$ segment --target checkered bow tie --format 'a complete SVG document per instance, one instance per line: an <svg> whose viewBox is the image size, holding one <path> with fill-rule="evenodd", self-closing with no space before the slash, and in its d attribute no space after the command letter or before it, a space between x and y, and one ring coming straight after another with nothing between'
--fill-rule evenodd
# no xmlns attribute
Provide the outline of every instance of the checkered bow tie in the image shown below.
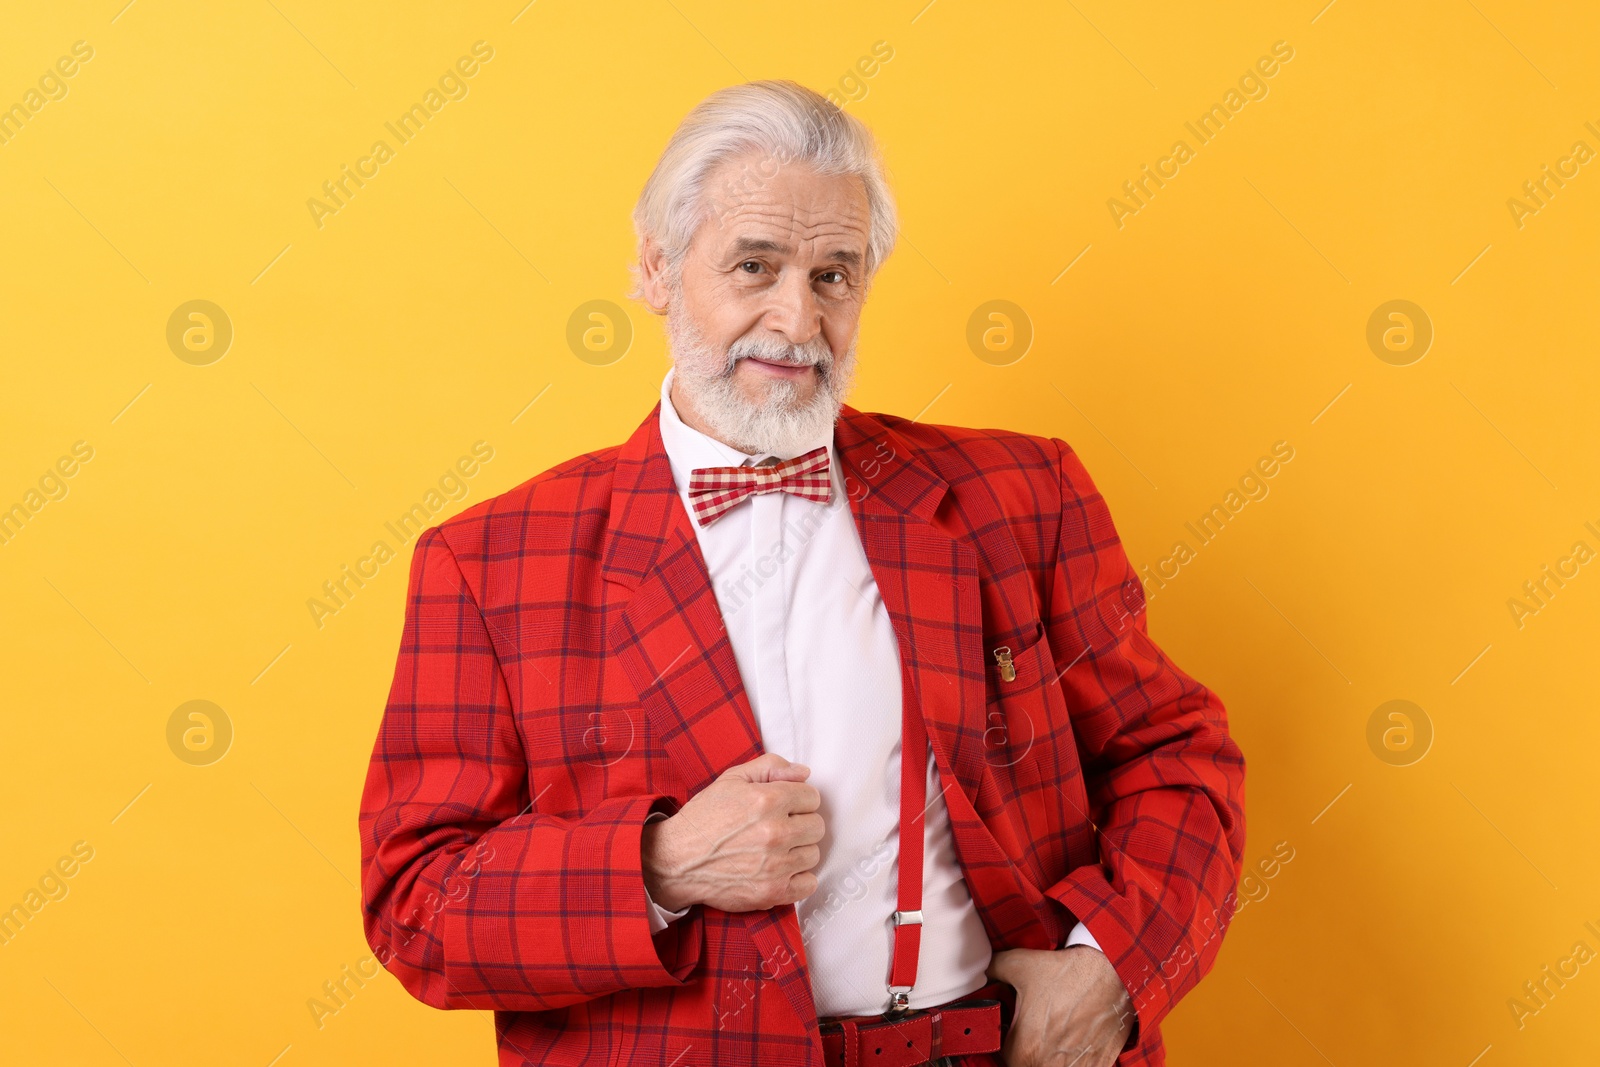
<svg viewBox="0 0 1600 1067"><path fill-rule="evenodd" d="M824 504L829 502L831 489L828 448L824 445L797 457L766 466L711 467L691 470L689 499L700 525L706 526L751 496L781 491Z"/></svg>

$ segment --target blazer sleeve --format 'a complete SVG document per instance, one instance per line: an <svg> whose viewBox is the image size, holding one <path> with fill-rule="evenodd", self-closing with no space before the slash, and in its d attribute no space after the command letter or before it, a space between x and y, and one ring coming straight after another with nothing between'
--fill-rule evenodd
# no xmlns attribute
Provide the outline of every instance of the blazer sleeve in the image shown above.
<svg viewBox="0 0 1600 1067"><path fill-rule="evenodd" d="M1053 440L1060 453L1061 524L1059 546L1045 608L1047 630L1076 737L1098 840L1099 862L1075 869L1045 891L1088 927L1130 993L1136 1015L1129 1047L1159 1022L1212 965L1233 910L1244 845L1244 759L1228 732L1224 706L1216 695L1180 670L1147 635L1144 591L1125 554L1106 505L1076 454L1063 441Z"/></svg>
<svg viewBox="0 0 1600 1067"><path fill-rule="evenodd" d="M641 853L641 829L651 812L675 813L677 804L666 794L608 797L578 818L539 813L537 796L529 796L527 763L506 684L486 621L442 532L435 526L420 536L412 562L404 627L395 674L365 783L360 814L363 913L366 935L377 957L414 997L435 1007L534 1011L557 1008L633 988L683 984L699 962L702 928L701 908L654 936L648 919Z"/></svg>

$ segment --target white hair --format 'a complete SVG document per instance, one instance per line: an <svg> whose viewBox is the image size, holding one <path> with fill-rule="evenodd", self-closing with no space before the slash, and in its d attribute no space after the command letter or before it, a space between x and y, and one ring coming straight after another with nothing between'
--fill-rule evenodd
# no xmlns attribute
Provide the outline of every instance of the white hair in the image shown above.
<svg viewBox="0 0 1600 1067"><path fill-rule="evenodd" d="M865 273L867 284L893 249L897 232L897 212L879 153L868 127L821 95L792 81L766 80L727 87L711 94L685 117L668 142L641 193L633 217L638 239L653 238L663 250L669 286L677 286L683 260L700 224L708 215L706 178L722 162L751 150L761 155L754 181L773 178L777 166L792 162L809 165L821 175L858 175L865 187L870 217ZM642 300L642 271L633 264L634 287L630 295ZM748 173L739 180L751 182Z"/></svg>

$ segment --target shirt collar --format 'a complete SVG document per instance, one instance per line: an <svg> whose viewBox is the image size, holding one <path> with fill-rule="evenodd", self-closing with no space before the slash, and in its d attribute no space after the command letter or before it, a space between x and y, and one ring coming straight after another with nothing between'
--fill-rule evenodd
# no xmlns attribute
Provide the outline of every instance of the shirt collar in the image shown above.
<svg viewBox="0 0 1600 1067"><path fill-rule="evenodd" d="M759 461L773 453L746 454L691 427L682 421L671 400L670 393L674 369L669 367L661 385L659 426L663 444L671 466L674 482L680 493L686 500L691 473L694 469L713 466L742 466L748 461ZM835 489L842 493L838 459L831 426L825 440L817 439L801 449L800 454L824 444L828 447L830 477Z"/></svg>

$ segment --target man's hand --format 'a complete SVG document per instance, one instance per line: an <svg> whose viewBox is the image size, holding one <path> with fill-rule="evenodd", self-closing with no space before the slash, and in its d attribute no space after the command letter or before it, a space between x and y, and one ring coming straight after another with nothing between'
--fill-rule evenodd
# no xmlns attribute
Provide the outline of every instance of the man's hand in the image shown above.
<svg viewBox="0 0 1600 1067"><path fill-rule="evenodd" d="M987 972L990 978L1012 985L1016 991L1015 1011L1001 1051L1007 1067L1111 1067L1126 1042L1134 1019L1131 999L1116 972L1102 952L1090 946L1074 946L1058 950L1013 949L995 953Z"/></svg>
<svg viewBox="0 0 1600 1067"><path fill-rule="evenodd" d="M651 899L662 908L675 911L696 902L729 912L758 911L801 900L815 891L819 881L810 871L819 861L824 830L818 789L805 783L810 768L770 753L728 770L692 798L675 815L644 827L641 845L645 883Z"/></svg>

